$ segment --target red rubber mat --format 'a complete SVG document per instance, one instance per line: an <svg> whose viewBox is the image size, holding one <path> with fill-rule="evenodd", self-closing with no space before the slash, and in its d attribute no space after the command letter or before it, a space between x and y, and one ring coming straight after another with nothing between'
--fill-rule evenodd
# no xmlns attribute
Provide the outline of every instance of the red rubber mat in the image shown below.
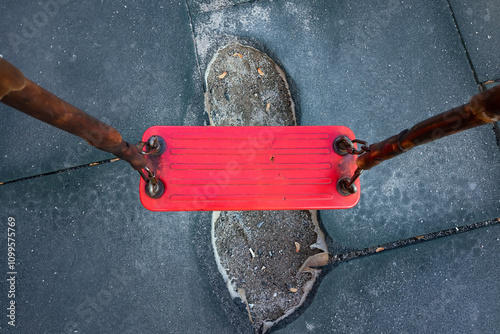
<svg viewBox="0 0 500 334"><path fill-rule="evenodd" d="M148 129L143 136L144 142L154 135L162 137L167 147L161 156L148 156L151 168L166 187L162 196L156 199L150 198L145 191L146 184L141 178L140 189L140 200L146 208L153 211L287 210L298 209L346 209L355 206L359 200L360 190L359 180L354 183L358 189L357 193L345 197L338 192L336 186L338 180L343 177L350 178L356 168L354 155L338 155L333 149L333 142L339 136L343 135L353 140L355 136L349 128L342 126L251 127L250 127L211 127L155 126Z"/></svg>

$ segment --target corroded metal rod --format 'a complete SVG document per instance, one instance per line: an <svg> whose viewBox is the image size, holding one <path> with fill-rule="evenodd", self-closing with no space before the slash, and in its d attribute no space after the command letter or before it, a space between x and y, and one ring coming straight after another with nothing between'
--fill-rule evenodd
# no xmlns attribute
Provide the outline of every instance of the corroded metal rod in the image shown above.
<svg viewBox="0 0 500 334"><path fill-rule="evenodd" d="M476 95L472 97L469 103L434 116L417 124L410 129L404 131L381 142L373 144L369 146L369 152L363 154L358 157L356 161L358 168L364 170L368 170L384 161L392 158L406 152L416 146L424 144L468 129L500 120L500 85L491 89Z"/></svg>
<svg viewBox="0 0 500 334"><path fill-rule="evenodd" d="M101 150L111 153L128 162L136 170L142 170L147 164L146 158L140 153L140 149L123 140L119 132L112 127L100 121L54 95L25 77L21 71L4 59L0 57L0 101L20 111L58 128L85 139L91 145Z"/></svg>

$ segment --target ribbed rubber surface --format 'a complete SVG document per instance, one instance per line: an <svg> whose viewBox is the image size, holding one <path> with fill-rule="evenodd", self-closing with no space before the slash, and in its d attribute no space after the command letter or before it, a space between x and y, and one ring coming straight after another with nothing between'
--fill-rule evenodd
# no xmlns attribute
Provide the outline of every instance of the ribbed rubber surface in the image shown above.
<svg viewBox="0 0 500 334"><path fill-rule="evenodd" d="M148 129L143 136L144 142L154 135L161 136L166 143L166 150L161 156L148 158L157 176L165 185L165 192L159 199L151 199L145 192L146 183L141 179L140 190L141 201L146 208L154 211L274 210L309 209L344 209L354 207L359 200L360 188L359 179L356 183L358 191L355 195L343 196L337 192L336 183L342 177L350 178L356 168L355 157L350 155L342 156L333 151L333 142L340 134L354 140L354 135L349 128L342 126L252 127L211 127L154 126Z"/></svg>

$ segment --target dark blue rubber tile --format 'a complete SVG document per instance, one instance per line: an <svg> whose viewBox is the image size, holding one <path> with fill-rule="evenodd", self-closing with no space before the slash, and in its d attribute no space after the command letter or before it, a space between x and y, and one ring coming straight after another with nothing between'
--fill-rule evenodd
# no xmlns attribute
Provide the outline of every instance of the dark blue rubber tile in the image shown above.
<svg viewBox="0 0 500 334"><path fill-rule="evenodd" d="M188 6L191 13L204 12L214 11L242 4L261 0L186 0Z"/></svg>
<svg viewBox="0 0 500 334"><path fill-rule="evenodd" d="M489 89L497 86L500 85L500 81L499 82L495 82L487 84L486 83L486 88ZM500 78L498 79L500 80Z"/></svg>
<svg viewBox="0 0 500 334"><path fill-rule="evenodd" d="M141 139L143 132L152 125L162 125L203 124L203 98L195 56L192 36L185 2L156 3L145 1L130 1L82 2L66 0L33 2L8 0L0 4L0 54L24 72L25 76L79 108L118 129L126 141L134 143ZM0 141L4 144L0 150L0 182L83 164L111 157L110 155L90 147L82 140L31 118L1 103Z"/></svg>
<svg viewBox="0 0 500 334"><path fill-rule="evenodd" d="M497 297L500 293L498 257L500 250L500 225L490 227L406 248L387 252L341 264L330 272L323 280L312 303L297 320L275 333L464 333L495 333L500 323L500 304Z"/></svg>
<svg viewBox="0 0 500 334"><path fill-rule="evenodd" d="M7 273L7 237L8 217L15 218L15 251L16 263L15 298L6 298L9 287L5 278L0 283L3 295L1 302L3 319L0 323L0 332L41 333L234 333L225 312L198 264L199 258L195 250L194 231L205 227L206 234L210 236L210 219L200 220L197 214L179 213L152 213L143 208L138 197L138 176L123 162L118 162L0 186L0 218L2 229L0 240L5 249L0 260L3 278ZM16 303L16 327L13 332L6 321L7 305L11 299Z"/></svg>
<svg viewBox="0 0 500 334"><path fill-rule="evenodd" d="M497 56L500 52L500 4L498 0L479 0L475 1L453 0L449 0L467 49L470 55L473 66L478 76L480 82L498 78L500 77L500 63Z"/></svg>
<svg viewBox="0 0 500 334"><path fill-rule="evenodd" d="M429 2L413 1L334 1L287 1L257 2L193 16L197 50L203 72L216 49L230 41L244 41L268 53L283 66L288 75L293 94L299 108L300 125L347 125L358 137L371 143L383 140L429 117L465 103L478 91L446 0ZM352 210L322 211L321 215L328 233L339 243L352 247L365 247L500 216L500 155L491 126L484 126L431 143L377 166L361 176L361 201Z"/></svg>

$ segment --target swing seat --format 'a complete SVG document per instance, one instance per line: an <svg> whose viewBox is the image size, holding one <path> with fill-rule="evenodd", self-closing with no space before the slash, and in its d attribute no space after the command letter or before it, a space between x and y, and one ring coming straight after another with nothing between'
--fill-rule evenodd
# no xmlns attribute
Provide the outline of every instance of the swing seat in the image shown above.
<svg viewBox="0 0 500 334"><path fill-rule="evenodd" d="M345 136L354 141L354 134L349 128L342 126L255 127L169 126L155 126L148 129L143 136L143 142L154 136L160 136L165 143L165 151L159 156L148 156L148 162L157 177L164 185L164 193L158 198L152 198L146 194L147 183L141 179L140 186L140 196L142 204L148 209L154 211L201 211L272 210L327 209L346 209L355 206L359 200L360 191L347 196L340 193L337 189L337 182L342 178L351 178L356 168L356 155L340 155L333 150L333 143L338 136ZM360 190L359 180L354 185Z"/></svg>

